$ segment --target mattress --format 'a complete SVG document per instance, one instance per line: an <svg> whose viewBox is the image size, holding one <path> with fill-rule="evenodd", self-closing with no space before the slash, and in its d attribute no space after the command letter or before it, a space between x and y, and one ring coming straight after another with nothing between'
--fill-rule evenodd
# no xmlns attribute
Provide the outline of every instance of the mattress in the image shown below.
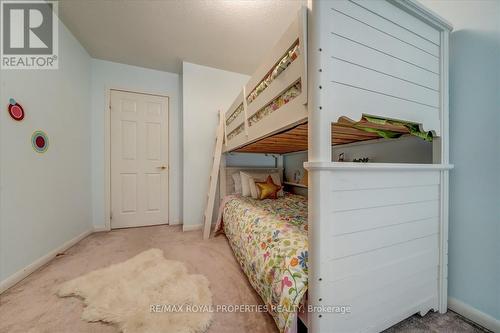
<svg viewBox="0 0 500 333"><path fill-rule="evenodd" d="M286 193L284 197L276 199L257 200L247 197L233 195L226 198L222 206L222 228L227 237L237 259L253 287L261 297L265 304L266 309L273 317L278 327L281 332L289 332L293 325L307 289L308 273L307 199L301 196Z"/></svg>

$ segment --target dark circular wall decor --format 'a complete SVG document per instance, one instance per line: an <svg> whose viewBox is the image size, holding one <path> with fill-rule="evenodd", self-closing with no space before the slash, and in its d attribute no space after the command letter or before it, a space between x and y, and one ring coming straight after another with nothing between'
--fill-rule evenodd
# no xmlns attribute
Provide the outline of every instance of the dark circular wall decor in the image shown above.
<svg viewBox="0 0 500 333"><path fill-rule="evenodd" d="M10 115L14 120L19 121L23 120L23 119L25 115L24 111L21 105L18 103L12 98L10 98L9 102L8 111Z"/></svg>
<svg viewBox="0 0 500 333"><path fill-rule="evenodd" d="M36 130L33 134L31 139L33 148L36 152L41 153L43 153L47 151L49 144L49 140L47 134L40 130Z"/></svg>

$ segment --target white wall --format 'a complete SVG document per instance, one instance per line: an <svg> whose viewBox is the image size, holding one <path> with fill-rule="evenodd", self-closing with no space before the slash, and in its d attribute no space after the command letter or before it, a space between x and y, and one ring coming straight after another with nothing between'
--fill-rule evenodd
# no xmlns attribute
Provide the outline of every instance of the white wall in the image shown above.
<svg viewBox="0 0 500 333"><path fill-rule="evenodd" d="M0 157L0 282L58 248L70 240L91 230L90 125L90 57L63 24L59 21L59 70L1 70ZM48 135L50 144L47 152L43 154L34 153L31 144L31 134L38 129L44 130ZM26 114L23 122L14 122L5 110L10 97L14 98L24 107Z"/></svg>
<svg viewBox="0 0 500 333"><path fill-rule="evenodd" d="M269 167L274 168L277 164L276 158L272 155L265 154L249 153L237 153L235 152L233 153L226 154L226 167Z"/></svg>
<svg viewBox="0 0 500 333"><path fill-rule="evenodd" d="M498 129L500 119L500 1L443 1L434 0L422 2L452 23L454 27L450 40L450 160L456 167L450 173L449 275L449 296L452 301L449 305L466 304L453 309L469 316L477 309L480 318L474 317L474 321L484 319L492 323L492 317L496 318L496 328L489 326L494 331L500 331L500 228L500 137Z"/></svg>
<svg viewBox="0 0 500 333"><path fill-rule="evenodd" d="M212 162L215 143L215 135L218 122L218 109L227 110L250 76L184 62L183 67L183 191L183 221L185 229L202 224L202 219L208 191L208 183Z"/></svg>
<svg viewBox="0 0 500 333"><path fill-rule="evenodd" d="M347 162L361 158L368 157L370 162L379 163L432 163L432 144L418 138L410 136L406 136L396 139L387 139L373 140L336 146L332 148L332 156L334 161L337 161L340 153L344 153L344 160ZM294 173L298 170L303 171L303 163L307 161L307 152L301 152L284 155L285 179L292 181Z"/></svg>
<svg viewBox="0 0 500 333"><path fill-rule="evenodd" d="M104 147L105 133L105 112L108 105L107 92L111 88L165 95L169 96L169 185L169 224L180 224L181 208L181 175L182 171L181 164L181 113L180 76L176 74L100 60L92 59L91 63L92 75L91 95L92 101L91 121L92 127L91 135L92 149L92 183L93 205L93 223L96 228L104 228L105 224L105 151Z"/></svg>
<svg viewBox="0 0 500 333"><path fill-rule="evenodd" d="M413 136L406 136L396 139L384 139L353 143L340 146L333 147L332 152L333 161L337 161L340 154L344 152L344 160L347 161L368 157L370 162L377 163L432 163L432 143Z"/></svg>

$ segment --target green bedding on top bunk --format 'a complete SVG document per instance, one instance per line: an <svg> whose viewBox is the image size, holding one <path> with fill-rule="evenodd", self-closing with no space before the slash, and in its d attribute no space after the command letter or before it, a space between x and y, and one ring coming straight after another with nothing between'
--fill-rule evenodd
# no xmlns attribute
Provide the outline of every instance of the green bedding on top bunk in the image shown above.
<svg viewBox="0 0 500 333"><path fill-rule="evenodd" d="M397 120L393 120L377 117L369 116L365 116L362 117L369 122L375 124L383 125L388 124L399 126L403 126L407 128L411 136L412 135L418 137L426 141L431 142L433 141L433 136L432 132L426 132L421 130L419 125L415 123L407 122ZM388 130L377 129L360 125L355 125L356 128L369 132L375 133L379 135L384 138L395 138L399 137L403 134L401 133Z"/></svg>
<svg viewBox="0 0 500 333"><path fill-rule="evenodd" d="M256 99L258 95L264 91L271 83L275 79L299 56L300 52L299 45L298 41L294 43L291 49L286 52L282 57L278 63L273 67L259 83L250 93L247 97L247 103L249 104Z"/></svg>

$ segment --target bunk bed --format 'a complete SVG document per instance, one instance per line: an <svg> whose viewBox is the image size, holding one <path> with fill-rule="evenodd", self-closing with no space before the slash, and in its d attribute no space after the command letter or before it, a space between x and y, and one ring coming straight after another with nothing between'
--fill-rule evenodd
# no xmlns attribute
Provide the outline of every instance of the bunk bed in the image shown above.
<svg viewBox="0 0 500 333"><path fill-rule="evenodd" d="M447 312L448 174L449 170L448 97L448 38L451 25L413 0L339 0L334 1L311 1L308 8L303 8L222 117L224 136L223 153L244 152L281 154L307 150L308 160L304 166L308 171L308 203L301 212L292 213L298 220L284 214L282 209L273 210L271 202L261 203L233 195L235 191L231 175L238 170L226 168L223 157L220 168L221 215L224 229L237 258L252 284L266 303L283 305L283 281L288 283L295 272L308 279L290 287L301 294L290 303L295 310L284 314L271 312L281 332L294 332L298 316L311 332L375 332L383 330L416 313L424 314L430 310ZM433 164L353 163L332 161L332 145L412 134L433 145ZM304 271L283 273L284 266L275 265L281 274L259 266L257 258L274 238L266 234L274 228L294 230L302 241L288 253L278 246L277 254L287 266L302 252ZM264 235L254 228L259 221L267 221ZM262 249L259 237L271 240ZM348 307L348 312L338 311L341 306ZM278 200L293 200L290 196Z"/></svg>

